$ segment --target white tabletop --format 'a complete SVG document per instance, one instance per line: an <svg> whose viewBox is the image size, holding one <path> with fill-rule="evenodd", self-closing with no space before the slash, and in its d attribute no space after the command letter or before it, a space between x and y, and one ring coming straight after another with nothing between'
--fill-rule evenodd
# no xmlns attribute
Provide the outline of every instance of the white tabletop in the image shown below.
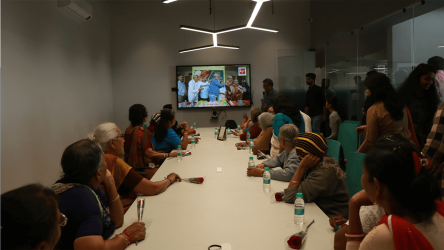
<svg viewBox="0 0 444 250"><path fill-rule="evenodd" d="M285 241L293 234L299 231L314 219L315 223L310 227L307 239L301 249L333 249L333 243L334 233L328 221L328 217L313 203L307 203L305 209L305 222L303 226L297 226L294 222L294 204L278 203L274 201L273 192L282 191L288 186L288 182L283 182L271 180L271 193L264 192L262 186L262 178L256 177L247 177L246 172L250 155L247 150L237 150L234 144L240 140L236 138L230 138L225 141L219 141L214 138L214 128L197 128L203 139L192 150L192 155L185 157L179 163L176 158L166 161L151 180L154 181L163 180L169 173L174 172L184 178L195 177L205 177L204 184L181 183L177 182L172 185L162 194L155 196L138 196L145 199L145 206L143 220L146 224L147 232L145 240L129 246L128 249L137 249L168 250L172 249L191 250L206 250L210 245L227 243L231 244L233 250L266 249L290 249ZM137 221L137 206L135 201L124 217L124 226L116 230L116 234L122 232L127 227ZM222 173L215 172L217 167L222 167ZM255 163L260 163L254 155Z"/></svg>

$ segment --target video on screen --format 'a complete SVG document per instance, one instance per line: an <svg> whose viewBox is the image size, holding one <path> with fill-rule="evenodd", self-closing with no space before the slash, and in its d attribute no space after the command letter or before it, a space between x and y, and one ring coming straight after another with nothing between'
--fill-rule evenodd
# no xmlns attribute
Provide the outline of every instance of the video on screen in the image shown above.
<svg viewBox="0 0 444 250"><path fill-rule="evenodd" d="M177 84L178 94L177 96L179 109L200 108L229 107L251 107L250 69L250 65L227 65L223 66L179 66L176 68L177 78Z"/></svg>

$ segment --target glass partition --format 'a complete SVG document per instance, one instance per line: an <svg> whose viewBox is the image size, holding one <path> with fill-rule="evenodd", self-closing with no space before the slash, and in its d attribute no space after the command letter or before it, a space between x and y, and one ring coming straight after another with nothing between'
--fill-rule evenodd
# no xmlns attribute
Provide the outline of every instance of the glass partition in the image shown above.
<svg viewBox="0 0 444 250"><path fill-rule="evenodd" d="M357 29L328 42L325 46L325 58L324 73L330 84L330 88L326 88L326 95L336 95L341 103L344 115L348 120L353 119L361 121L363 115L361 111L366 98L364 82L367 71L376 71L386 74L391 80L395 89L399 88L415 66L421 63L426 63L429 58L435 56L440 56L444 58L444 1L426 1L425 4L418 3Z"/></svg>

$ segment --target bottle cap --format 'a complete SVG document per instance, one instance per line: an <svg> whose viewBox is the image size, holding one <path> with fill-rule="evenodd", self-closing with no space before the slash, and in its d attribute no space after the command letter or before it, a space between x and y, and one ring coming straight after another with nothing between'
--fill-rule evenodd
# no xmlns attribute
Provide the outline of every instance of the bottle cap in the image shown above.
<svg viewBox="0 0 444 250"><path fill-rule="evenodd" d="M251 156L248 158L251 160L253 160L253 157Z"/></svg>
<svg viewBox="0 0 444 250"><path fill-rule="evenodd" d="M250 139L250 141L253 141L253 139Z"/></svg>
<svg viewBox="0 0 444 250"><path fill-rule="evenodd" d="M214 129L217 130L217 128Z"/></svg>
<svg viewBox="0 0 444 250"><path fill-rule="evenodd" d="M178 148L181 148L181 145L178 145Z"/></svg>
<svg viewBox="0 0 444 250"><path fill-rule="evenodd" d="M194 134L193 133L192 138L194 138Z"/></svg>
<svg viewBox="0 0 444 250"><path fill-rule="evenodd" d="M143 124L143 127L146 128L147 128L147 124Z"/></svg>
<svg viewBox="0 0 444 250"><path fill-rule="evenodd" d="M265 171L269 171L269 168L267 167L266 166Z"/></svg>
<svg viewBox="0 0 444 250"><path fill-rule="evenodd" d="M301 193L297 193L296 197L298 198L302 198L303 196L303 194Z"/></svg>

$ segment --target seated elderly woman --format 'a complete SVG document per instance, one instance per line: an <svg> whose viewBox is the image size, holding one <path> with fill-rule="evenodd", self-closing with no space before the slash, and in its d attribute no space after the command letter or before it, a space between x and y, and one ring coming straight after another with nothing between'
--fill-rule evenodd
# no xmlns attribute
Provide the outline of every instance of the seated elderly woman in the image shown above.
<svg viewBox="0 0 444 250"><path fill-rule="evenodd" d="M60 213L58 206L58 196L51 190L39 184L30 184L7 192L1 195L1 236L2 240L1 245L2 249L54 249L60 237L61 229L59 228L66 225L67 220L66 216Z"/></svg>
<svg viewBox="0 0 444 250"><path fill-rule="evenodd" d="M254 144L253 148L252 149L254 155L257 155L259 150L260 151L265 154L269 154L270 150L270 142L273 131L273 127L272 126L274 117L271 113L265 112L261 114L260 114L258 118L259 124L262 130L261 134L257 138L253 140ZM237 145L235 146L245 146L248 144L245 142L240 142L235 144Z"/></svg>
<svg viewBox="0 0 444 250"><path fill-rule="evenodd" d="M105 155L105 161L107 164L107 168L113 176L116 188L120 196L121 201L125 211L129 208L138 195L136 194L149 195L156 195L165 191L168 187L170 185L181 178L177 174L173 173L169 174L165 180L154 182L144 178L139 174L129 165L123 161L120 157L124 155L123 145L125 141L120 129L113 123L105 123L98 126L93 133L88 135L88 139L95 141L100 145ZM177 156L177 153L162 153L162 158L166 158L169 156Z"/></svg>
<svg viewBox="0 0 444 250"><path fill-rule="evenodd" d="M247 138L247 134L249 131L250 135L250 139L254 139L258 137L261 134L262 130L258 122L258 118L261 113L261 110L257 107L253 106L250 111L252 125L244 129L242 133L238 133L237 131L233 130L233 133L235 136L239 136L240 140L245 141Z"/></svg>
<svg viewBox="0 0 444 250"><path fill-rule="evenodd" d="M61 213L65 214L69 221L62 229L61 237L56 247L58 249L124 249L134 241L145 239L145 226L143 222L137 222L126 228L124 232L110 239L107 239L113 235L115 228L122 227L124 216L123 207L118 195L113 177L111 173L107 168L104 154L99 144L88 139L84 139L74 143L67 147L63 153L61 161L61 165L63 170L63 178L57 181L51 188L60 197L59 208ZM105 192L100 189L100 184L103 184Z"/></svg>
<svg viewBox="0 0 444 250"><path fill-rule="evenodd" d="M300 161L297 155L295 145L299 132L298 128L292 124L287 124L282 126L279 133L279 141L281 148L285 149L284 151L274 158L263 162L262 164L258 164L255 168L247 168L247 175L250 176L262 177L264 172L264 168L266 167L270 168L271 179L289 182L292 178L298 167ZM272 169L279 167L281 169Z"/></svg>
<svg viewBox="0 0 444 250"><path fill-rule="evenodd" d="M299 110L287 96L281 94L276 96L273 104L273 109L276 115L275 115L273 123L274 132L271 141L271 149L270 154L273 158L285 149L279 148L279 132L282 125L289 124L293 124L297 126L300 132L306 132L305 127L305 122L303 116Z"/></svg>
<svg viewBox="0 0 444 250"><path fill-rule="evenodd" d="M288 187L284 192L279 193L284 201L288 203L294 203L296 197L296 193L302 193L305 202L315 202L324 213L329 217L340 216L347 217L349 212L348 208L349 196L344 172L339 167L333 158L324 156L328 149L326 142L322 135L314 133L309 132L305 133L300 133L296 142L296 147L297 155L301 160L295 174L292 178Z"/></svg>
<svg viewBox="0 0 444 250"><path fill-rule="evenodd" d="M174 110L170 109L163 109L160 113L160 118L158 123L155 128L154 136L151 137L152 145L153 143L154 150L164 150L168 151L177 148L179 144L183 150L187 149L188 144L192 142L188 140L188 126L187 122L183 122L181 125L184 130L183 141L172 128L176 123L176 119Z"/></svg>

